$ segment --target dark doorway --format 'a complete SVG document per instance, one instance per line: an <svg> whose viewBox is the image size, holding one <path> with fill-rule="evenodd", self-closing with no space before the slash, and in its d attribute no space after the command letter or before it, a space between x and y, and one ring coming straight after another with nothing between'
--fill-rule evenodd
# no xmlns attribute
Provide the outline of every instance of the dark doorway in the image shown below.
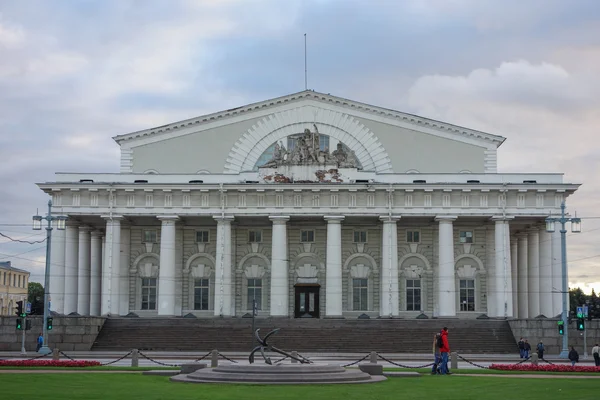
<svg viewBox="0 0 600 400"><path fill-rule="evenodd" d="M295 285L295 318L319 318L319 297L320 285Z"/></svg>

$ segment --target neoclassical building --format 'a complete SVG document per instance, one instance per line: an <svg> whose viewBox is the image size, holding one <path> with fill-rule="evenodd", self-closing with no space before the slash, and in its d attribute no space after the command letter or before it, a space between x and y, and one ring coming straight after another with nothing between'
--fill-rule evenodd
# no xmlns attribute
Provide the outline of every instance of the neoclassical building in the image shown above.
<svg viewBox="0 0 600 400"><path fill-rule="evenodd" d="M544 228L545 217L559 212L561 203L580 186L563 182L562 174L497 173L497 152L503 137L312 91L302 92L113 138L121 149L121 173L57 173L54 182L40 183L39 187L52 197L54 214L69 216L66 231L53 230L50 287L52 309L58 313L88 315L182 316L191 313L199 317L244 316L256 301L259 316L331 318L355 318L364 313L372 317L444 317L475 318L483 314L499 318L528 318L561 314L560 233L549 234Z"/></svg>
<svg viewBox="0 0 600 400"><path fill-rule="evenodd" d="M19 301L27 302L28 292L28 286L30 275L28 271L23 270L13 267L10 261L0 262L0 316L5 315L15 315L16 307L16 303Z"/></svg>

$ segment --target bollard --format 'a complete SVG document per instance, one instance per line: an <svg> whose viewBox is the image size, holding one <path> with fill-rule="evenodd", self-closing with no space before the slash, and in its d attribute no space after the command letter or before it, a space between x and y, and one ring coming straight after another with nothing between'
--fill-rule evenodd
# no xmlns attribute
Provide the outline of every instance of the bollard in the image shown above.
<svg viewBox="0 0 600 400"><path fill-rule="evenodd" d="M370 363L377 364L377 353L375 352L370 352Z"/></svg>
<svg viewBox="0 0 600 400"><path fill-rule="evenodd" d="M139 354L138 349L133 349L131 355L131 366L134 367L138 367L139 365Z"/></svg>
<svg viewBox="0 0 600 400"><path fill-rule="evenodd" d="M211 353L211 368L219 367L218 366L218 350L213 350Z"/></svg>
<svg viewBox="0 0 600 400"><path fill-rule="evenodd" d="M531 363L534 365L538 365L539 360L538 355L537 353L533 353L531 356Z"/></svg>
<svg viewBox="0 0 600 400"><path fill-rule="evenodd" d="M52 354L52 359L55 360L59 360L60 358L60 350L58 348L54 348Z"/></svg>
<svg viewBox="0 0 600 400"><path fill-rule="evenodd" d="M451 355L451 370L458 369L458 359L457 354L456 352L452 352Z"/></svg>
<svg viewBox="0 0 600 400"><path fill-rule="evenodd" d="M292 351L291 354L292 356L297 358L298 356L298 355L297 351ZM295 364L299 362L296 359L292 358L291 361L291 363Z"/></svg>

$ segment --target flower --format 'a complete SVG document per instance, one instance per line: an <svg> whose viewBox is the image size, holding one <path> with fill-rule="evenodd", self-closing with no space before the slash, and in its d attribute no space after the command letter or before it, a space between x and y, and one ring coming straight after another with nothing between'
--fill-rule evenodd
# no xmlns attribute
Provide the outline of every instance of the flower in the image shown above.
<svg viewBox="0 0 600 400"><path fill-rule="evenodd" d="M489 369L509 371L526 371L561 372L583 372L600 373L600 367L592 366L573 366L566 364L547 364L543 365L525 364L491 364Z"/></svg>
<svg viewBox="0 0 600 400"><path fill-rule="evenodd" d="M0 360L0 366L23 367L79 367L98 366L102 364L98 361L78 360L53 360L31 359L29 360Z"/></svg>

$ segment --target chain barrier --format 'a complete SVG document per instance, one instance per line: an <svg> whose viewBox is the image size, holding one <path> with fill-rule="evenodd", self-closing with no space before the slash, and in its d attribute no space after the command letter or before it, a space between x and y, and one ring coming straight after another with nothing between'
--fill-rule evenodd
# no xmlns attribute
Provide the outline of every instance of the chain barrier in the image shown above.
<svg viewBox="0 0 600 400"><path fill-rule="evenodd" d="M234 359L229 358L222 354L223 353L218 352L217 354L226 360L234 363L237 363L237 361L233 360Z"/></svg>
<svg viewBox="0 0 600 400"><path fill-rule="evenodd" d="M119 358L113 361L105 363L101 363L100 365L102 366L106 366L111 365L124 359L133 353L133 351L130 351L130 352Z"/></svg>
<svg viewBox="0 0 600 400"><path fill-rule="evenodd" d="M285 356L275 361L273 361L273 364L276 364L281 362L288 358L288 356Z"/></svg>
<svg viewBox="0 0 600 400"><path fill-rule="evenodd" d="M523 360L520 361L514 364L515 365L519 365L530 360L531 358L531 356L529 356Z"/></svg>
<svg viewBox="0 0 600 400"><path fill-rule="evenodd" d="M169 364L158 361L153 359L141 352L138 352L139 355L148 360L159 365L171 367L179 367L182 365Z"/></svg>
<svg viewBox="0 0 600 400"><path fill-rule="evenodd" d="M69 356L62 351L59 351L60 355L61 354L68 359L72 361L76 361L75 359Z"/></svg>
<svg viewBox="0 0 600 400"><path fill-rule="evenodd" d="M31 358L27 359L27 361L29 361L39 359L45 357L49 355L52 355L52 353L47 353L45 354Z"/></svg>
<svg viewBox="0 0 600 400"><path fill-rule="evenodd" d="M208 353L201 357L193 361L196 362L203 360L212 354L212 352L208 352Z"/></svg>
<svg viewBox="0 0 600 400"><path fill-rule="evenodd" d="M411 366L400 364L386 358L380 354L376 353L378 357L379 358L393 365L409 369L417 369L429 367L433 365L434 365L434 362L430 363L419 366Z"/></svg>
<svg viewBox="0 0 600 400"><path fill-rule="evenodd" d="M545 359L546 358L541 358L540 360L545 362L549 364L550 365L555 365L555 363L551 362L550 361Z"/></svg>
<svg viewBox="0 0 600 400"><path fill-rule="evenodd" d="M347 364L341 366L343 367L348 367L356 364L366 359L371 355L369 354L367 354L367 355L360 359L354 362Z"/></svg>
<svg viewBox="0 0 600 400"><path fill-rule="evenodd" d="M489 367L474 363L457 354L457 358L458 358L478 368L485 369L489 369Z"/></svg>

